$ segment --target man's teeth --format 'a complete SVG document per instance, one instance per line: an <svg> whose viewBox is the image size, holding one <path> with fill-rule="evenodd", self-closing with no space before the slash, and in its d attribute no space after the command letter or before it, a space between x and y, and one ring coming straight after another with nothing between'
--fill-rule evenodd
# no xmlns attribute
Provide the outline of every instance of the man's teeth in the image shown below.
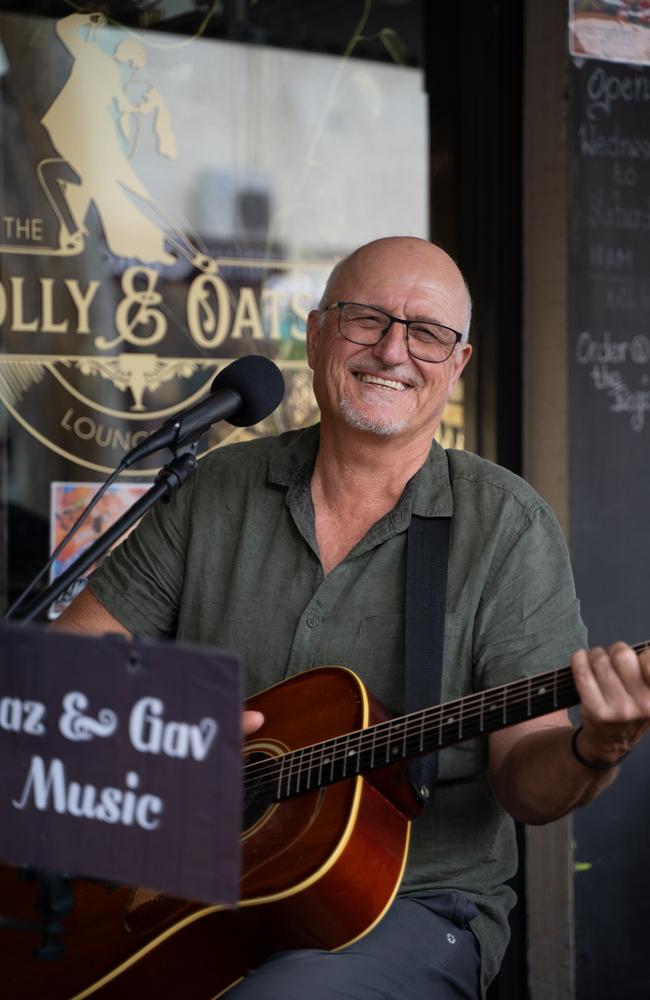
<svg viewBox="0 0 650 1000"><path fill-rule="evenodd" d="M364 383L376 384L400 391L404 391L407 387L404 383L382 378L376 375L361 372L357 374L357 378Z"/></svg>

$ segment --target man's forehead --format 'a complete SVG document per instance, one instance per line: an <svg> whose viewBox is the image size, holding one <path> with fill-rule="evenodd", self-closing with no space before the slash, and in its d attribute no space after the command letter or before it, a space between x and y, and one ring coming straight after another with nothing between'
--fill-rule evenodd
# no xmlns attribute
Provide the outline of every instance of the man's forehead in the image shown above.
<svg viewBox="0 0 650 1000"><path fill-rule="evenodd" d="M421 303L424 308L429 301L433 305L439 305L441 300L450 305L455 302L463 309L466 301L466 291L462 276L453 261L441 252L440 255L389 251L358 253L344 261L331 277L328 300L347 299L378 305L390 305L393 300L407 300L415 305Z"/></svg>
<svg viewBox="0 0 650 1000"><path fill-rule="evenodd" d="M374 273L399 275L404 281L411 278L425 283L429 280L434 281L444 281L453 284L464 281L458 267L449 255L439 247L424 240L412 238L390 238L376 241L362 246L339 263L332 274L332 281L337 283L348 279L357 280L365 276L372 277Z"/></svg>

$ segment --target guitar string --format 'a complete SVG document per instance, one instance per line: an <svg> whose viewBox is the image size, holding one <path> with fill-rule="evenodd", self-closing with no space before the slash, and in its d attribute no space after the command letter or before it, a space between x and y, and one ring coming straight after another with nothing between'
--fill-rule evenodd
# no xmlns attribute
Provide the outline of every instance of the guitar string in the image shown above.
<svg viewBox="0 0 650 1000"><path fill-rule="evenodd" d="M290 756L308 750L314 751L328 747L332 747L353 736L363 734L368 736L385 731L390 735L392 728L405 723L404 729L414 725L420 730L423 717L427 716L434 721L434 728L440 725L440 715L447 713L447 724L451 716L451 709L456 711L469 707L469 711L462 710L462 722L471 721L477 717L477 713L472 714L472 709L478 705L478 717L484 709L486 696L495 696L495 704L487 706L505 709L517 707L524 701L534 698L540 699L540 691L548 686L545 681L552 683L554 694L569 692L575 694L577 704L577 696L570 666L523 678L452 701L378 723L366 728L337 736L303 748L298 748L276 757L249 763L246 767L259 772ZM638 653L650 647L650 640L631 647ZM526 697L517 701L518 694L522 694ZM538 715L546 714L539 711Z"/></svg>
<svg viewBox="0 0 650 1000"><path fill-rule="evenodd" d="M453 713L451 709L460 707L460 702L450 702L442 706L383 722L309 746L293 750L277 756L245 765L245 780L250 777L249 783L257 783L268 776L274 784L289 759L288 777L293 778L312 771L317 767L319 754L323 765L334 769L337 763L349 759L349 744L352 738L370 743L368 747L360 748L357 755L370 752L374 755L402 741L419 742L418 738L429 735L445 726L470 724L481 718L481 711L466 711ZM555 695L576 692L573 683L560 682L549 696L531 695L551 712L555 707ZM528 703L530 699L527 693L525 698L510 697L505 700L488 702L487 710L495 709L507 712ZM299 755L309 754L309 764L302 761L298 767L293 766L291 758L297 759ZM325 762L323 758L324 751L330 754ZM383 764L392 762L388 758ZM471 735L480 735L480 731ZM469 696L475 701L475 696Z"/></svg>
<svg viewBox="0 0 650 1000"><path fill-rule="evenodd" d="M460 712L461 702L457 701L379 723L308 746L292 750L278 756L248 763L244 767L244 785L260 784L268 777L267 785L277 783L279 773L289 760L287 777L292 780L317 768L319 755L322 767L334 768L341 761L350 760L349 747L351 740L370 743L367 747L358 746L357 758L364 753L372 753L373 757L401 741L406 744L409 740L417 744L423 738L450 725L463 727L482 719L489 722L486 712L497 710L508 713L534 699L538 705L547 707L549 712L554 710L556 697L576 690L571 678L555 685L553 691L542 695L533 693L524 697L515 697L511 688L508 698L499 700L493 696L499 689L491 689L489 700L477 711L474 705L478 696L469 696ZM291 758L297 759L298 755L309 755L309 764L302 760L297 768L292 765ZM323 760L323 753L329 753L327 760ZM465 738L481 734L480 730ZM466 708L470 699L472 703L470 709ZM379 767L391 762L387 759ZM536 714L549 714L546 710Z"/></svg>
<svg viewBox="0 0 650 1000"><path fill-rule="evenodd" d="M320 768L326 767L333 771L338 763L350 760L349 745L352 738L357 740L358 748L354 755L356 761L364 753L371 753L374 758L378 751L388 749L401 741L405 748L409 740L418 743L425 736L447 725L460 723L461 727L482 718L485 723L486 695L490 698L487 705L488 711L496 709L507 712L536 699L537 704L547 705L549 711L554 710L558 695L568 693L577 696L570 666L525 678L437 706L337 736L313 745L289 751L276 757L248 763L244 767L244 786L249 787L254 784L260 788L276 785L287 759L289 763L287 776L281 779L291 782L306 774L310 774L319 767L318 760L314 764L314 756L321 757ZM650 640L631 647L638 653L650 647ZM297 768L293 766L291 758L297 759L299 754L303 758ZM333 751L324 762L322 755L329 747ZM552 690L543 694L538 693L549 686L544 681L551 682ZM304 755L309 754L309 763L305 764ZM549 713L536 711L536 716ZM505 722L501 728L514 724ZM361 747L363 741L372 745ZM392 762L388 759L380 767ZM412 752L402 756L414 756ZM474 736L482 734L480 729ZM393 731L401 727L397 734Z"/></svg>

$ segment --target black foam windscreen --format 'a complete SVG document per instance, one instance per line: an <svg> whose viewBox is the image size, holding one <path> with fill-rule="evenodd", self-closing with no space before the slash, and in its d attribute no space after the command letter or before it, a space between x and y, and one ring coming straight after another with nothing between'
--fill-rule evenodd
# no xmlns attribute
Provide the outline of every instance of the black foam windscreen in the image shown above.
<svg viewBox="0 0 650 1000"><path fill-rule="evenodd" d="M278 366L268 358L257 355L249 355L236 360L218 373L211 386L211 392L221 389L233 389L241 395L243 404L228 420L233 426L251 426L262 420L273 412L283 399L285 388L284 378Z"/></svg>

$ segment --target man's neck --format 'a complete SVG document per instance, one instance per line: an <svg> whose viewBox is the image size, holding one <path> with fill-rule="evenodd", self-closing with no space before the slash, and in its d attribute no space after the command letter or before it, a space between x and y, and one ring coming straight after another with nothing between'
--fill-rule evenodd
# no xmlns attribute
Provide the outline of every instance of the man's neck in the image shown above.
<svg viewBox="0 0 650 1000"><path fill-rule="evenodd" d="M433 435L402 440L398 435L380 436L348 428L342 433L337 429L321 426L320 441L312 482L320 496L334 506L343 496L372 507L375 497L391 504L386 508L390 510L402 493L406 484L425 462L431 447Z"/></svg>
<svg viewBox="0 0 650 1000"><path fill-rule="evenodd" d="M321 427L320 443L311 483L311 492L315 517L315 530L323 572L327 574L340 563L378 520L392 510L401 496L408 481L424 464L432 441L403 442L351 430L336 435Z"/></svg>

